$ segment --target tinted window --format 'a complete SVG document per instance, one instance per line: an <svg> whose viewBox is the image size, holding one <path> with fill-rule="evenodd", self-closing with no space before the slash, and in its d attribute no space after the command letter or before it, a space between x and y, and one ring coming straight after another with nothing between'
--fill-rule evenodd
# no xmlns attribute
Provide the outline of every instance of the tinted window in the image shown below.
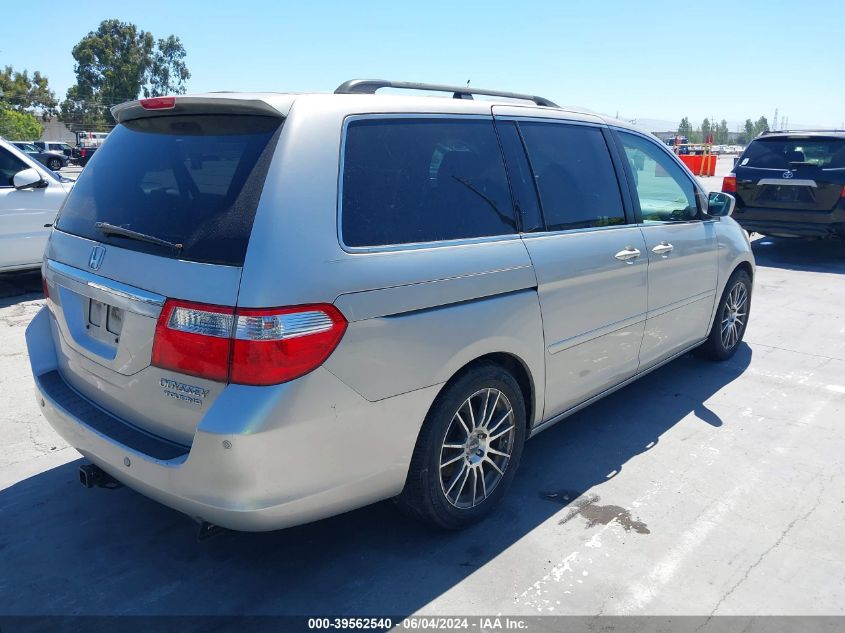
<svg viewBox="0 0 845 633"><path fill-rule="evenodd" d="M521 230L527 232L535 231L544 229L535 184L519 133L514 122L498 122L497 127L505 156L509 180L521 221Z"/></svg>
<svg viewBox="0 0 845 633"><path fill-rule="evenodd" d="M13 187L13 176L17 173L29 167L15 156L5 149L0 148L0 187Z"/></svg>
<svg viewBox="0 0 845 633"><path fill-rule="evenodd" d="M620 132L619 136L632 172L644 222L689 221L698 217L694 185L682 168L676 162L662 147L638 135Z"/></svg>
<svg viewBox="0 0 845 633"><path fill-rule="evenodd" d="M601 130L592 127L549 123L527 123L521 122L519 126L522 133L531 163L539 192L547 230L560 230L625 224L624 209L613 165Z"/></svg>
<svg viewBox="0 0 845 633"><path fill-rule="evenodd" d="M110 242L121 247L202 262L242 265L256 209L280 125L278 118L255 116L209 116L154 117L130 121L117 127L87 165L68 198L57 224L58 229L94 240ZM106 237L94 227L96 222L108 223L183 245L180 251L112 235Z"/></svg>
<svg viewBox="0 0 845 633"><path fill-rule="evenodd" d="M786 170L796 166L809 165L825 168L845 168L845 139L804 138L796 137L774 137L755 140L748 147L739 164L741 166L778 169Z"/></svg>
<svg viewBox="0 0 845 633"><path fill-rule="evenodd" d="M350 246L374 246L489 236L514 233L516 228L505 171L492 121L426 119L369 119L350 122L346 134L342 191L342 235L344 243Z"/></svg>

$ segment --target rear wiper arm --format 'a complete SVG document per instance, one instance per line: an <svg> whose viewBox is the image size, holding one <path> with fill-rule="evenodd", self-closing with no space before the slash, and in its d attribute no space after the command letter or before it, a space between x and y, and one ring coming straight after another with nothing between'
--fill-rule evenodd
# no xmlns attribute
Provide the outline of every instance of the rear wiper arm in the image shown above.
<svg viewBox="0 0 845 633"><path fill-rule="evenodd" d="M94 226L104 235L114 235L173 249L177 251L181 251L184 245L180 243L176 243L135 231L119 226L104 222L96 222Z"/></svg>

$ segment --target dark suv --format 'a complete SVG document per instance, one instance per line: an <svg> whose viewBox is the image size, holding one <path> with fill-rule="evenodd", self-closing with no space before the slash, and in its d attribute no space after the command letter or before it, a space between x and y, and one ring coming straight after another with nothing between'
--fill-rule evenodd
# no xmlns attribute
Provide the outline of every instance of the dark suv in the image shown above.
<svg viewBox="0 0 845 633"><path fill-rule="evenodd" d="M736 196L736 209L733 217L748 231L772 236L825 238L834 237L845 239L845 131L767 132L751 142L739 159L733 171L724 178L722 190Z"/></svg>

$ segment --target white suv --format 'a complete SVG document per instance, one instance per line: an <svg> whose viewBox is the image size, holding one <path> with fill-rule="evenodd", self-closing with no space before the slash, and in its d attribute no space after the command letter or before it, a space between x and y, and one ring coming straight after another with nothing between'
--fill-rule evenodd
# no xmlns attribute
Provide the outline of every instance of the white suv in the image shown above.
<svg viewBox="0 0 845 633"><path fill-rule="evenodd" d="M61 205L72 187L72 182L60 178L44 166L4 140L0 138L0 272L38 268L41 264L49 230Z"/></svg>

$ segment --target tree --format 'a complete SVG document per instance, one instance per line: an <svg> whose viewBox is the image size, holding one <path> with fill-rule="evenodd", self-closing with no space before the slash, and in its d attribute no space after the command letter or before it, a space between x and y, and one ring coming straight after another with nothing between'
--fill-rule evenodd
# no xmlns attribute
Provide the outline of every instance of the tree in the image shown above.
<svg viewBox="0 0 845 633"><path fill-rule="evenodd" d="M172 35L156 42L152 34L139 29L136 25L113 19L101 22L97 30L90 32L72 49L75 61L76 84L70 88L62 105L62 118L74 128L106 127L115 123L109 110L113 105L138 98L141 93L147 96L173 92L183 93L190 74L184 62L185 50L178 38Z"/></svg>
<svg viewBox="0 0 845 633"><path fill-rule="evenodd" d="M47 78L41 75L40 71L35 71L31 78L26 70L22 72L14 71L13 67L7 66L0 71L0 108L8 109L40 116L45 119L56 112L57 101L54 93L50 90Z"/></svg>
<svg viewBox="0 0 845 633"><path fill-rule="evenodd" d="M755 127L750 118L745 120L744 126L744 130L745 142L748 143L756 136Z"/></svg>
<svg viewBox="0 0 845 633"><path fill-rule="evenodd" d="M723 145L728 143L729 139L729 132L726 120L722 119L715 131L715 139L717 144Z"/></svg>
<svg viewBox="0 0 845 633"><path fill-rule="evenodd" d="M761 116L754 124L754 137L762 133L762 132L769 131L769 125L767 120L765 116Z"/></svg>
<svg viewBox="0 0 845 633"><path fill-rule="evenodd" d="M711 126L710 122L708 118L704 118L701 127L701 141L706 143L707 138L711 133Z"/></svg>
<svg viewBox="0 0 845 633"><path fill-rule="evenodd" d="M37 117L30 113L9 109L0 108L0 136L13 140L27 140L38 139L41 135L43 128Z"/></svg>
<svg viewBox="0 0 845 633"><path fill-rule="evenodd" d="M149 72L149 84L144 90L145 96L159 96L169 94L185 94L185 83L191 76L184 61L186 54L185 50L178 37L171 35L167 38L158 40L157 49L154 54Z"/></svg>
<svg viewBox="0 0 845 633"><path fill-rule="evenodd" d="M679 125L678 130L678 135L681 136L690 137L693 131L692 127L687 117L683 117Z"/></svg>

